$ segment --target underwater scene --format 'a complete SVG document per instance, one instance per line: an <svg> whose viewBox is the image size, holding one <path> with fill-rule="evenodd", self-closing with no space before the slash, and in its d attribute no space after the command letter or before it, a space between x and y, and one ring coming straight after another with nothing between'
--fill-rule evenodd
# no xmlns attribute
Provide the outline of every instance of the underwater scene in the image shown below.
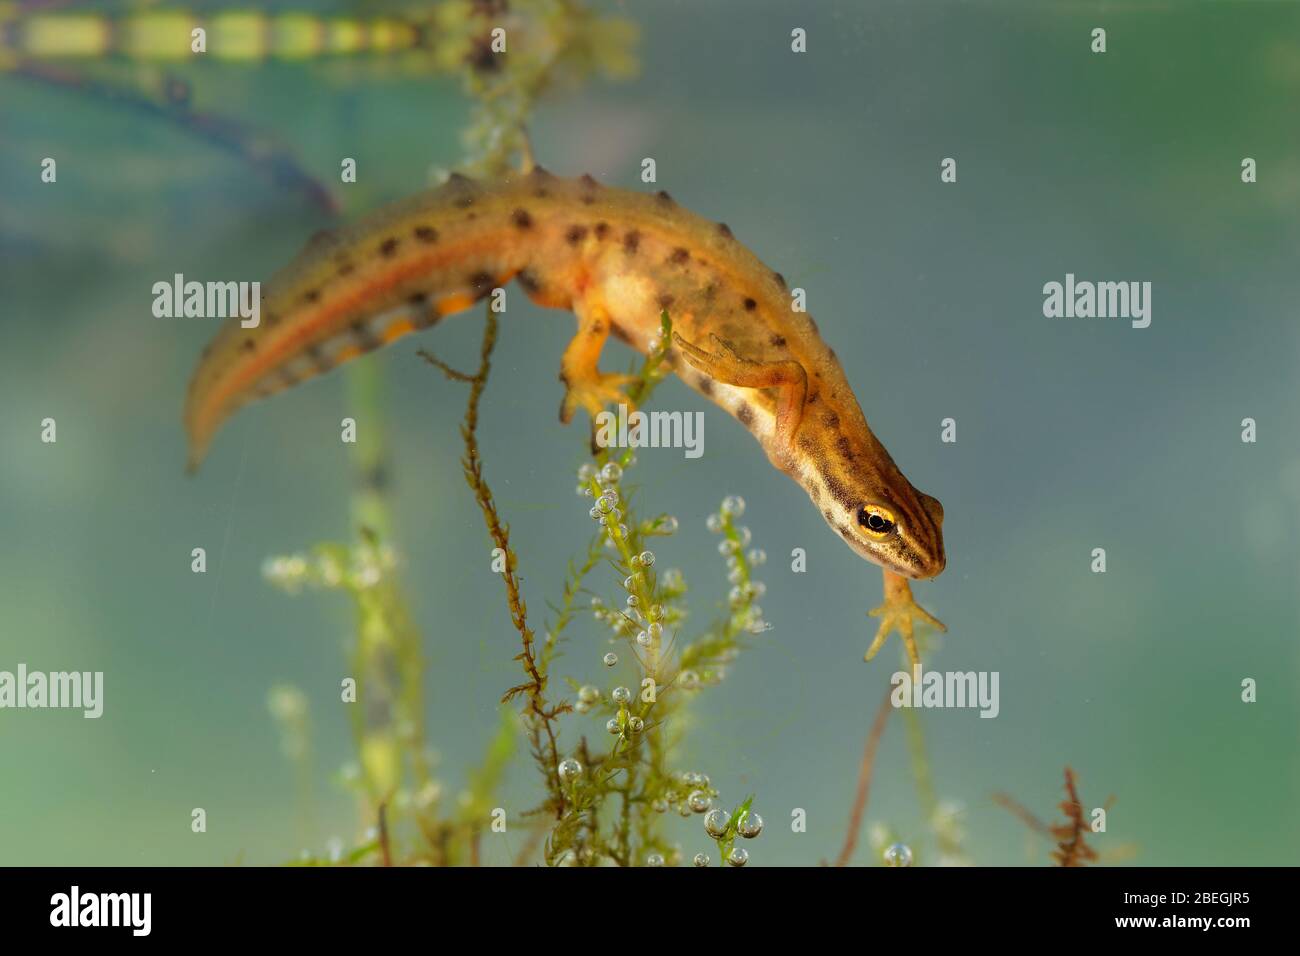
<svg viewBox="0 0 1300 956"><path fill-rule="evenodd" d="M1300 860L1300 269L1299 7L1289 3L563 0L72 2L0 2L0 864L31 866L1287 866Z"/></svg>

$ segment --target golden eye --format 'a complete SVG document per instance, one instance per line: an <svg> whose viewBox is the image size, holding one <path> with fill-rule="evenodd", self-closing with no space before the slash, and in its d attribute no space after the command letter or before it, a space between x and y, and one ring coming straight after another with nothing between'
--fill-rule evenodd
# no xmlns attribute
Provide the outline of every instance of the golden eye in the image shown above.
<svg viewBox="0 0 1300 956"><path fill-rule="evenodd" d="M869 532L877 536L882 536L894 530L895 523L891 514L878 506L871 505L860 507L857 516L858 523Z"/></svg>

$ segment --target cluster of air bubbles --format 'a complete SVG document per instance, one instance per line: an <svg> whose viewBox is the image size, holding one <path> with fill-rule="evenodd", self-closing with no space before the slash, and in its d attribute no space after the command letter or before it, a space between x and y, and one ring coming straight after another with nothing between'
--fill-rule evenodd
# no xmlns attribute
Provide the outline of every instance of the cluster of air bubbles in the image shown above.
<svg viewBox="0 0 1300 956"><path fill-rule="evenodd" d="M373 587L398 565L397 552L389 546L383 545L377 547L359 547L347 553L337 548L324 549L312 555L300 554L270 557L262 564L262 575L268 582L290 593L297 593L305 587L334 589L365 590Z"/></svg>
<svg viewBox="0 0 1300 956"><path fill-rule="evenodd" d="M655 561L655 556L652 551L646 550L637 555L633 555L630 561L633 568L648 568L652 567Z"/></svg>
<svg viewBox="0 0 1300 956"><path fill-rule="evenodd" d="M577 759L570 757L562 760L558 765L558 775L561 783L570 784L579 778L583 771L582 765Z"/></svg>
<svg viewBox="0 0 1300 956"><path fill-rule="evenodd" d="M913 860L913 854L911 849L903 843L893 843L884 850L883 859L885 865L891 867L911 867Z"/></svg>
<svg viewBox="0 0 1300 956"><path fill-rule="evenodd" d="M601 694L598 688L592 685L583 685L578 692L578 698L574 709L579 713L587 713L601 698Z"/></svg>

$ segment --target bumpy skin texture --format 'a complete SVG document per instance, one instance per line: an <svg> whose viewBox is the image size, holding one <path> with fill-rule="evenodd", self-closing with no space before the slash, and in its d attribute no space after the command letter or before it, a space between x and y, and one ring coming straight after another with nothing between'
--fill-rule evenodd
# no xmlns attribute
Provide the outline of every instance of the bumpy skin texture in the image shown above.
<svg viewBox="0 0 1300 956"><path fill-rule="evenodd" d="M218 427L244 403L285 388L468 307L515 278L537 304L575 311L580 330L563 357L561 377L568 388L565 418L579 405L593 411L617 394L617 378L598 373L595 359L610 333L645 353L660 330L660 311L669 311L677 339L668 364L687 384L729 412L755 435L773 464L803 486L830 525L858 554L908 578L933 577L944 568L941 505L912 487L870 429L836 358L807 314L794 310L784 278L761 263L726 227L682 209L665 193L650 195L605 187L588 177L563 179L537 171L484 185L457 176L438 189L371 215L349 227L318 237L264 289L261 326L245 330L233 319L206 350L191 383L185 415L193 467L198 465ZM873 510L889 520L887 533L872 530L866 522Z"/></svg>

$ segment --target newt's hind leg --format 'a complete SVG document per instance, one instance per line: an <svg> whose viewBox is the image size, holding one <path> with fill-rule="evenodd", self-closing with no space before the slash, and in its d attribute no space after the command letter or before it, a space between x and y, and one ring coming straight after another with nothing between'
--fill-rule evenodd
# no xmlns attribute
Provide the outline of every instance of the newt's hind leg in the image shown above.
<svg viewBox="0 0 1300 956"><path fill-rule="evenodd" d="M578 332L566 348L562 358L560 378L567 389L559 412L561 421L569 424L577 407L585 408L594 420L607 402L631 404L624 387L636 380L636 376L599 372L598 359L611 330L608 312L600 303L587 300L574 303L574 310L579 320Z"/></svg>
<svg viewBox="0 0 1300 956"><path fill-rule="evenodd" d="M779 396L776 415L777 438L785 445L791 445L802 415L807 388L807 375L803 365L793 360L759 362L743 358L728 344L712 333L709 337L714 351L710 352L686 341L679 334L673 333L674 341L689 364L715 381L729 385L751 388L777 388Z"/></svg>

